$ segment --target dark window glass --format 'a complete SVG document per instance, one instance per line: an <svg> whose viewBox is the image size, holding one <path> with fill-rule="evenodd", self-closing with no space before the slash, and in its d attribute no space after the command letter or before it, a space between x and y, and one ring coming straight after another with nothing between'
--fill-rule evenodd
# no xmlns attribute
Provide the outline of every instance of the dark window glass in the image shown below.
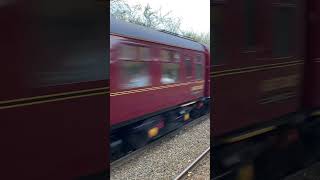
<svg viewBox="0 0 320 180"><path fill-rule="evenodd" d="M185 61L185 67L186 77L191 77L192 75L192 63L190 58L186 58Z"/></svg>
<svg viewBox="0 0 320 180"><path fill-rule="evenodd" d="M295 24L295 10L297 10L293 7L278 6L280 7L275 7L273 17L273 49L272 54L273 52L273 57L284 57L292 55L293 49L292 49L296 44L295 40L296 38L295 33L296 29Z"/></svg>
<svg viewBox="0 0 320 180"><path fill-rule="evenodd" d="M109 55L105 38L100 38L106 36L106 28L105 23L107 20L105 14L105 7L96 5L95 3L83 1L77 4L78 11L74 11L74 4L61 1L42 0L32 4L32 23L27 25L33 31L27 32L26 38L34 37L32 43L37 51L26 51L32 60L32 63L29 63L30 67L26 67L29 73L26 79L26 83L32 87L43 87L79 83L106 80L109 79ZM1 44L4 39L0 39ZM1 3L6 1L1 1ZM30 74L30 79L28 79Z"/></svg>
<svg viewBox="0 0 320 180"><path fill-rule="evenodd" d="M223 36L224 32L223 31L224 27L223 20L224 13L223 15L224 9L224 5L220 4L214 4L212 8L213 12L213 20L211 24L211 28L213 32L213 36L212 47L213 50L211 58L211 64L215 65L217 64L221 64L224 58Z"/></svg>
<svg viewBox="0 0 320 180"><path fill-rule="evenodd" d="M200 80L204 78L203 75L204 68L203 61L203 57L201 55L197 55L196 59L195 63L196 61L195 69L195 73L197 81L198 80Z"/></svg>
<svg viewBox="0 0 320 180"><path fill-rule="evenodd" d="M255 22L255 0L246 0L245 3L245 16L246 20L245 33L246 40L245 44L248 49L249 49L255 46L255 26L254 28Z"/></svg>
<svg viewBox="0 0 320 180"><path fill-rule="evenodd" d="M203 79L203 65L201 64L196 64L196 79L199 80Z"/></svg>

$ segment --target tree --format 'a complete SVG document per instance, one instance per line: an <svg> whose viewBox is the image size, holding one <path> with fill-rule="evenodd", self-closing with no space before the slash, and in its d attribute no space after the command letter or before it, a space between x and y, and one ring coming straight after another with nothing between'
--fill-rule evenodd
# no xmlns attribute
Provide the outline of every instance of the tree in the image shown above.
<svg viewBox="0 0 320 180"><path fill-rule="evenodd" d="M192 31L182 31L182 35L190 38L194 40L202 43L209 46L210 44L210 33L203 33L199 34Z"/></svg>
<svg viewBox="0 0 320 180"><path fill-rule="evenodd" d="M210 43L210 37L209 33L205 34L198 34L192 31L185 31L181 30L181 18L171 16L171 11L163 14L162 9L155 10L151 8L149 4L143 7L139 4L131 6L124 0L110 0L110 12L113 17L132 23L145 26L151 28L159 30L164 30L173 33L188 37L196 41L209 45Z"/></svg>

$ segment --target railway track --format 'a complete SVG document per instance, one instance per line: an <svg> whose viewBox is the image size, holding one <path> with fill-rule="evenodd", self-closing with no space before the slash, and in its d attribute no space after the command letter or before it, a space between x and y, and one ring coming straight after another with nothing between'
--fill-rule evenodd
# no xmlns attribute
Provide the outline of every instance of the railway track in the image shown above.
<svg viewBox="0 0 320 180"><path fill-rule="evenodd" d="M207 114L193 120L186 124L168 133L151 142L145 146L134 151L130 152L124 156L118 159L113 161L110 163L111 167L115 167L120 166L125 163L132 159L133 159L137 156L138 156L147 149L158 144L160 139L169 138L174 136L178 134L180 129L185 128L189 128L199 123L208 118L210 118L210 114Z"/></svg>
<svg viewBox="0 0 320 180"><path fill-rule="evenodd" d="M202 159L209 153L210 153L210 147L208 148L199 156L187 167L177 176L173 179L176 180L181 180L185 178L188 174L188 172L189 172L200 162L201 162Z"/></svg>

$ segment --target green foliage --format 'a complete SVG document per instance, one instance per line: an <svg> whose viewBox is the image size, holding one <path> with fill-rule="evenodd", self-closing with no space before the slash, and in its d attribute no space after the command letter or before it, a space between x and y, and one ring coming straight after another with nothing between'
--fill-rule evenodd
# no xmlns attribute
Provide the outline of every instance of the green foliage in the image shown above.
<svg viewBox="0 0 320 180"><path fill-rule="evenodd" d="M184 31L183 30L182 35L190 38L194 40L202 43L209 46L210 44L210 33L203 33L199 34L192 31Z"/></svg>
<svg viewBox="0 0 320 180"><path fill-rule="evenodd" d="M152 9L148 3L144 8L141 4L136 5L132 6L128 5L125 0L110 0L110 12L113 17L132 23L145 26L151 28L159 30L163 30L167 31L187 37L204 44L209 45L210 43L210 33L205 33L199 34L192 31L185 31L181 30L181 18L171 16L171 12L163 13L161 8L157 10Z"/></svg>

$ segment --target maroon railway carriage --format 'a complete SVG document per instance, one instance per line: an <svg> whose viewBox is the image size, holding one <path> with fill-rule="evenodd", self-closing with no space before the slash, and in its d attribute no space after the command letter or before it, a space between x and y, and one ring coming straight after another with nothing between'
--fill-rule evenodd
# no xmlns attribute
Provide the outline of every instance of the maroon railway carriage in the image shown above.
<svg viewBox="0 0 320 180"><path fill-rule="evenodd" d="M70 1L36 1L28 2L7 0L0 3L0 24L1 28L0 41L0 77L1 81L0 108L1 129L0 134L1 148L0 152L1 166L0 179L67 180L87 177L87 179L99 178L106 179L106 174L109 164L107 155L108 147L107 134L108 134L106 113L108 96L107 48L105 36L106 30L105 26L106 20L105 7L97 4L93 1L79 1L75 4Z"/></svg>
<svg viewBox="0 0 320 180"><path fill-rule="evenodd" d="M300 81L303 76L303 66L305 59L303 41L304 27L302 7L298 4L292 4L268 1L255 1L248 0L239 2L231 1L220 1L213 6L215 22L213 29L217 32L217 44L214 52L211 75L213 83L213 97L215 101L215 107L212 114L215 118L213 130L216 137L223 135L234 130L248 127L255 124L260 124L269 120L298 110L300 105L301 87ZM234 13L241 14L235 18Z"/></svg>
<svg viewBox="0 0 320 180"><path fill-rule="evenodd" d="M277 179L293 168L301 167L305 161L317 157L315 152L319 152L319 126L317 121L310 121L318 118L320 105L320 81L319 51L320 3L315 0L243 0L239 1L219 0L213 2L213 15L214 49L211 73L213 108L211 112L212 126L212 143L215 147L213 151L215 158L211 167L216 167L216 173L220 174L231 169L235 172L246 171L247 177L241 177L248 180L257 171L255 179ZM261 169L264 173L259 174Z"/></svg>
<svg viewBox="0 0 320 180"><path fill-rule="evenodd" d="M120 143L125 142L135 148L158 136L172 125L180 121L189 119L189 115L196 116L200 113L203 114L207 106L209 95L209 83L208 79L209 71L209 54L208 50L204 45L185 38L117 20L111 17L110 32L110 77L112 77L110 81L110 122L113 142L111 146L114 150Z"/></svg>
<svg viewBox="0 0 320 180"><path fill-rule="evenodd" d="M316 110L320 108L320 51L320 2L315 0L308 0L307 9L308 7L308 17L309 19L307 28L308 28L307 56L306 63L305 93L304 96L304 108Z"/></svg>

